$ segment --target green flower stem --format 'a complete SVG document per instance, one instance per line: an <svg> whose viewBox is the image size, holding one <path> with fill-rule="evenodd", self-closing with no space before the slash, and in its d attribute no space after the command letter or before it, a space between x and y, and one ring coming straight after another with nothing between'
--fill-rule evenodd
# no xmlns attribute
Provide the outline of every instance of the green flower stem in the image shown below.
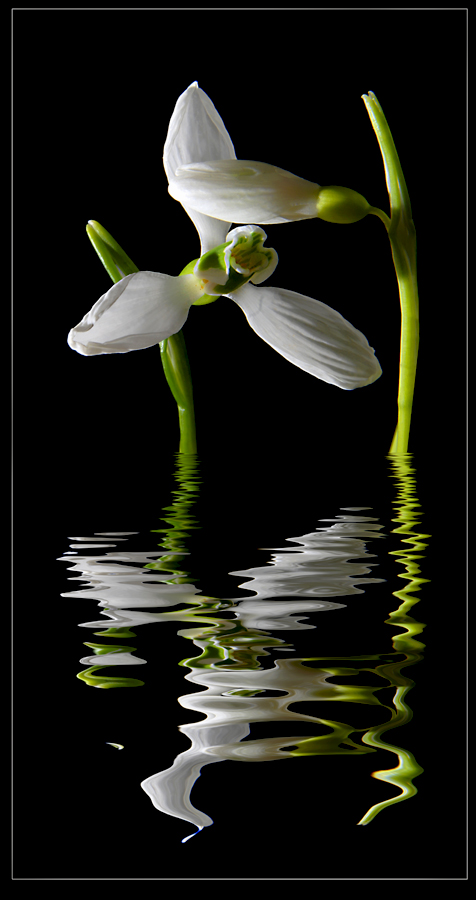
<svg viewBox="0 0 476 900"><path fill-rule="evenodd" d="M160 343L161 357L165 376L178 407L180 431L180 438L179 453L195 454L197 450L195 421L191 375L189 363L183 332L180 331Z"/></svg>
<svg viewBox="0 0 476 900"><path fill-rule="evenodd" d="M401 330L398 408L398 422L389 453L393 454L408 453L408 448L416 372L419 341L419 316L418 291L416 277L416 264L412 267L409 257L406 252L401 253L401 247L398 241L393 240L390 232L389 235L399 288L402 320Z"/></svg>
<svg viewBox="0 0 476 900"><path fill-rule="evenodd" d="M384 164L387 188L390 200L391 218L377 208L371 208L370 212L378 216L384 223L389 237L399 290L401 310L401 336L397 426L390 449L391 454L408 452L409 436L416 374L419 338L419 310L416 268L416 234L412 217L410 200L403 173L390 129L378 100L373 92L369 92L363 99L379 144Z"/></svg>
<svg viewBox="0 0 476 900"><path fill-rule="evenodd" d="M179 453L196 453L197 447L192 385L190 368L183 333L180 331L160 343L161 359L167 382L177 403L179 416L180 438ZM115 284L127 275L139 272L138 268L109 233L96 221L90 220L86 229L89 237L100 259Z"/></svg>

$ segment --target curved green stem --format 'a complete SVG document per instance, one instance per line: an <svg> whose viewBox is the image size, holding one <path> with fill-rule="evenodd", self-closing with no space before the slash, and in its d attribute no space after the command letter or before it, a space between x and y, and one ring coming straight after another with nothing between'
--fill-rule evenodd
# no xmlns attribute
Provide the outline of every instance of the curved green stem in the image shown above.
<svg viewBox="0 0 476 900"><path fill-rule="evenodd" d="M412 217L410 200L402 169L390 129L378 100L373 92L369 92L363 99L378 141L383 159L391 210L391 218L377 208L371 208L370 212L378 216L384 223L389 237L399 290L401 310L401 336L397 426L390 449L391 454L408 452L409 437L416 373L419 339L419 310L416 268L416 234Z"/></svg>
<svg viewBox="0 0 476 900"><path fill-rule="evenodd" d="M180 438L179 453L196 453L197 449L193 393L190 368L183 333L180 331L160 343L161 359L167 382L177 403L179 416ZM115 284L127 275L139 272L138 268L109 233L97 221L91 220L85 229L100 259Z"/></svg>
<svg viewBox="0 0 476 900"><path fill-rule="evenodd" d="M387 232L388 232L390 225L391 221L389 217L383 211L378 208L370 207L368 213L369 214L373 214L379 217L384 224L386 228Z"/></svg>
<svg viewBox="0 0 476 900"><path fill-rule="evenodd" d="M401 311L401 330L398 408L398 422L389 453L408 453L408 448L419 344L419 314L418 291L416 275L416 240L413 227L413 248L410 254L402 247L402 242L389 232L392 253L398 281Z"/></svg>

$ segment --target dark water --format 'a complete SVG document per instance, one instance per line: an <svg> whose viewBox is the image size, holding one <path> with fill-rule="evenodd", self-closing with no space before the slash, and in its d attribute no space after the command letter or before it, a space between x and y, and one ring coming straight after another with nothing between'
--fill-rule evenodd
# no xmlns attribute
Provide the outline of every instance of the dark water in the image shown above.
<svg viewBox="0 0 476 900"><path fill-rule="evenodd" d="M17 878L240 880L460 878L465 876L465 803L464 592L424 467L415 457L379 458L367 465L329 466L311 479L296 465L286 474L217 471L199 459L176 457L154 494L109 512L101 502L75 513L57 531L54 576L29 605L17 681L28 713L17 725L17 738L29 746L22 773L17 773ZM41 574L40 551L34 560Z"/></svg>

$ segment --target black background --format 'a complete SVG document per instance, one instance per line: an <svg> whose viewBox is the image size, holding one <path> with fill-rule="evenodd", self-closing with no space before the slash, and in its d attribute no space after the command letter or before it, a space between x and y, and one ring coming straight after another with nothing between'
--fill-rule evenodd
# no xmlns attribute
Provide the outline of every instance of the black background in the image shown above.
<svg viewBox="0 0 476 900"><path fill-rule="evenodd" d="M175 275L200 252L195 227L168 193L161 152L176 98L195 80L214 102L234 142L237 157L270 162L320 184L342 184L361 192L371 204L389 210L381 155L361 95L374 90L389 121L407 182L417 231L421 322L421 343L410 447L418 462L420 497L436 532L430 555L434 578L441 562L453 572L451 596L439 585L439 616L457 599L459 616L453 662L461 674L464 618L461 542L465 524L466 238L466 39L464 10L157 10L18 10L13 14L14 236L14 364L16 399L16 548L22 575L16 581L31 620L39 606L52 612L25 630L16 656L17 818L16 878L209 878L462 877L465 815L453 805L465 789L450 790L451 774L434 773L434 816L403 803L393 808L395 831L354 829L355 813L343 817L327 801L293 819L288 805L282 814L295 851L286 859L277 834L281 800L273 795L274 766L259 767L265 800L245 802L249 766L217 765L214 789L220 796L220 766L232 768L236 786L225 820L206 846L208 869L203 869L202 848L186 844L191 870L182 871L184 825L168 818L157 833L157 812L145 807L133 763L122 786L123 757L96 740L94 725L104 714L103 698L117 705L121 691L89 691L74 678L81 649L74 627L96 615L67 605L58 595L67 589L64 564L55 563L73 536L111 530L147 531L160 526L160 509L170 501L174 452L179 448L176 408L164 381L158 349L86 359L70 350L65 337L111 283L86 236L85 225L93 217L106 227L140 268ZM222 573L254 564L258 546L282 546L283 538L314 529L317 518L336 515L338 506L390 504L383 471L396 419L400 314L397 288L386 231L375 216L346 227L314 221L264 227L281 260L269 284L296 290L332 305L366 335L380 361L384 376L368 388L347 393L315 379L285 361L254 334L237 306L224 298L209 306L192 308L184 330L193 375L199 451L204 479L201 513L209 538L201 546L203 571L219 557ZM80 762L59 814L53 778L73 771L65 747L77 746ZM338 759L322 795L352 795L354 780L346 782ZM57 720L57 699L78 705L77 728ZM173 691L163 700L173 728L185 719ZM142 759L141 779L160 767L145 763L143 741L134 752ZM447 741L442 724L433 737L438 750ZM409 866L389 871L401 851ZM425 829L432 842L411 843ZM164 768L178 751L164 751ZM434 698L433 717L442 711Z"/></svg>

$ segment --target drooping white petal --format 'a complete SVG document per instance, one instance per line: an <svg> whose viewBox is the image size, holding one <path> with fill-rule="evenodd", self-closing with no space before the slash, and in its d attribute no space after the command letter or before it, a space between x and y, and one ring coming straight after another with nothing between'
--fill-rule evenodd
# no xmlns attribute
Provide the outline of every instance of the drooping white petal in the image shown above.
<svg viewBox="0 0 476 900"><path fill-rule="evenodd" d="M163 156L164 166L168 181L175 177L176 170L181 166L205 160L215 160L236 158L232 141L220 116L206 93L198 87L198 83L194 82L178 99L170 121ZM196 226L201 242L201 255L224 242L230 223L226 222L222 223L208 217L184 204L184 208Z"/></svg>
<svg viewBox="0 0 476 900"><path fill-rule="evenodd" d="M152 346L178 332L186 321L190 307L201 294L199 282L195 275L173 276L145 271L126 276L98 300L90 311L68 335L68 345L82 355L94 355L108 353L123 353Z"/></svg>
<svg viewBox="0 0 476 900"><path fill-rule="evenodd" d="M381 376L381 367L365 336L333 309L319 301L285 289L265 287L254 287L249 284L228 295L241 307L254 331L279 353L296 366L322 380L346 390L350 390L370 384Z"/></svg>
<svg viewBox="0 0 476 900"><path fill-rule="evenodd" d="M317 217L317 202L320 190L320 186L267 163L245 160L228 159L206 160L194 161L180 166L169 180L169 193L184 205L212 217L238 223L275 224Z"/></svg>

